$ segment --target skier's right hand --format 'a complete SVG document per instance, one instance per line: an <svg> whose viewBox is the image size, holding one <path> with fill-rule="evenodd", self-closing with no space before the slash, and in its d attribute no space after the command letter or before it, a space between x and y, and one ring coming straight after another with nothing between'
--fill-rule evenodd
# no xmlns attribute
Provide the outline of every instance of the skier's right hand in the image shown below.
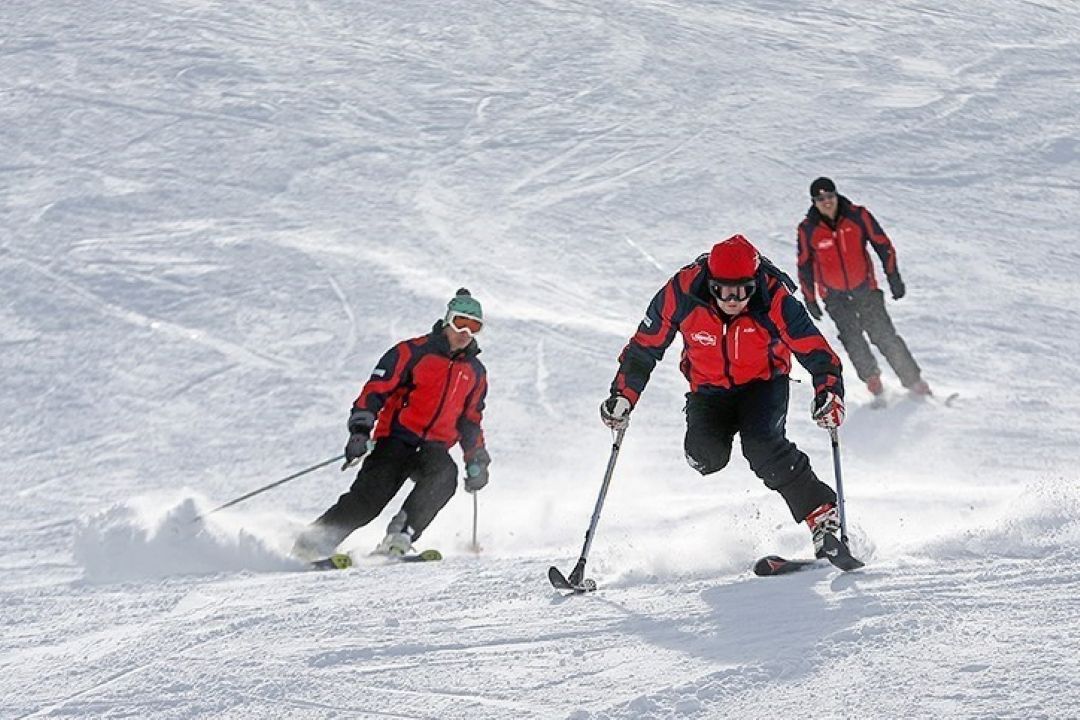
<svg viewBox="0 0 1080 720"><path fill-rule="evenodd" d="M360 460L367 452L370 439L370 434L375 422L375 417L370 411L354 408L351 413L347 424L350 436L345 448L345 461L342 466L342 471L346 470Z"/></svg>
<svg viewBox="0 0 1080 720"><path fill-rule="evenodd" d="M805 305L808 312L814 320L819 321L823 318L823 313L821 307L815 299L806 299Z"/></svg>
<svg viewBox="0 0 1080 720"><path fill-rule="evenodd" d="M608 427L614 430L621 430L627 428L629 421L629 417L632 407L628 399L620 395L613 395L601 403L600 410L600 415L603 423Z"/></svg>

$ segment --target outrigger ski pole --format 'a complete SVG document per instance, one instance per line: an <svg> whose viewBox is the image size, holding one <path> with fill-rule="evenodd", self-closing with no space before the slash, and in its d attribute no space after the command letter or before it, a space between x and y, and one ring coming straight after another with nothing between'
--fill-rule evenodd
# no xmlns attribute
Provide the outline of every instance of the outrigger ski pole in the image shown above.
<svg viewBox="0 0 1080 720"><path fill-rule="evenodd" d="M844 544L848 545L848 540L844 499L840 453L838 429L834 427L829 429L832 451L837 499L837 506L840 521L841 531L841 539Z"/></svg>
<svg viewBox="0 0 1080 720"><path fill-rule="evenodd" d="M585 568L588 555L606 496L620 449L622 440L627 428L624 427L617 431L601 488L592 516L590 524L585 536L585 540L581 555L568 578L554 566L549 567L548 577L553 587L563 590L571 590L578 594L596 590L596 584L592 579L584 578Z"/></svg>

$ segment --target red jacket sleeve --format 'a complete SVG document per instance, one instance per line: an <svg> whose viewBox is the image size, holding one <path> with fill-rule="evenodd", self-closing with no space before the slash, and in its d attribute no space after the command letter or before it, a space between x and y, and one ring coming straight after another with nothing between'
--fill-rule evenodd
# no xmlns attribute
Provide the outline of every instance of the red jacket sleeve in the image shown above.
<svg viewBox="0 0 1080 720"><path fill-rule="evenodd" d="M656 364L661 360L668 346L673 342L678 330L676 315L678 304L678 286L679 276L675 276L661 288L651 301L637 331L624 348L619 357L620 365L609 392L627 397L632 406L636 404L647 383Z"/></svg>
<svg viewBox="0 0 1080 720"><path fill-rule="evenodd" d="M770 311L770 316L780 332L782 342L790 349L800 363L812 376L816 393L830 389L842 398L844 394L841 361L824 337L810 319L804 306L789 293L785 291L775 294Z"/></svg>
<svg viewBox="0 0 1080 720"><path fill-rule="evenodd" d="M407 373L409 362L412 357L412 350L408 340L397 344L385 353L375 367L370 378L355 401L353 407L370 411L377 416L391 394L399 387Z"/></svg>
<svg viewBox="0 0 1080 720"><path fill-rule="evenodd" d="M485 370L477 381L476 386L467 398L465 406L457 424L462 449L465 461L469 462L476 451L486 446L481 423L486 400L488 386Z"/></svg>
<svg viewBox="0 0 1080 720"><path fill-rule="evenodd" d="M879 257L886 275L892 275L898 272L896 252L894 246L873 215L866 208L860 207L857 216L865 236L869 241L875 252Z"/></svg>

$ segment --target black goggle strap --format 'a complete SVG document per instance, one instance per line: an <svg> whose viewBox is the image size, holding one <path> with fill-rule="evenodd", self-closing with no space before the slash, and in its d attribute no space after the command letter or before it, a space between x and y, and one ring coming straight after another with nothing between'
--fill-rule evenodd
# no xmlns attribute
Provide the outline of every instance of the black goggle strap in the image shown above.
<svg viewBox="0 0 1080 720"><path fill-rule="evenodd" d="M749 298L753 294L756 289L756 282L752 279L748 280L731 282L732 281L724 282L716 280L710 280L708 286L711 294L719 301L743 301ZM722 294L723 288L728 288L727 295Z"/></svg>

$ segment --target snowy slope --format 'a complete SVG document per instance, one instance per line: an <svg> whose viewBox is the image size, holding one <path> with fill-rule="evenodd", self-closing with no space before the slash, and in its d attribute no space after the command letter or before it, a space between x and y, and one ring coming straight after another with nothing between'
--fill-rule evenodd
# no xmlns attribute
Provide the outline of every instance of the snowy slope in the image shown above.
<svg viewBox="0 0 1080 720"><path fill-rule="evenodd" d="M917 717L1071 718L1080 715L1080 509L1076 467L1080 325L1071 303L1080 264L1080 78L1080 5L1062 2L703 2L539 0L480 3L159 0L93 3L18 0L0 5L0 491L0 717L430 718ZM807 554L808 536L738 457L723 473L702 479L682 461L682 383L672 347L635 413L588 566L601 592L566 600L545 583L546 566L572 567L598 491L611 439L596 417L622 347L653 293L674 270L728 235L741 231L790 273L809 180L824 173L873 211L896 242L909 296L888 308L934 388L961 394L955 408L906 400L890 375L895 403L877 412L852 376L843 446L849 518L866 570L845 576L826 569L767 581L748 575L762 553ZM461 284L483 301L489 322L481 339L492 385L486 423L494 479L479 497L481 556L468 554L473 504L457 496L422 539L448 555L442 564L303 573L285 554L293 533L346 489L352 478L328 467L213 517L204 531L189 521L200 512L340 452L348 406L380 354L394 341L425 332ZM789 434L831 480L828 438L808 421L809 388L793 385ZM377 542L394 507L347 542L361 554Z"/></svg>

